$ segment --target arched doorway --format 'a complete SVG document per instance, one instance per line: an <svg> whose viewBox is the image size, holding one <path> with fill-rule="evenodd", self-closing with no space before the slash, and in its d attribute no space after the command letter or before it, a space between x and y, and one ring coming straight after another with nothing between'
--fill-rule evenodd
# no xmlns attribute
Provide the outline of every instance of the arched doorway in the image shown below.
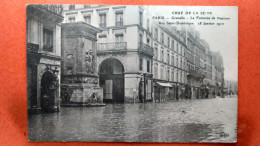
<svg viewBox="0 0 260 146"><path fill-rule="evenodd" d="M100 81L100 85L103 89L103 97L104 97L103 101L107 103L109 102L114 103L123 103L124 101L124 68L122 64L119 60L112 58L110 58L105 60L100 64L99 73Z"/></svg>
<svg viewBox="0 0 260 146"><path fill-rule="evenodd" d="M41 81L41 109L45 112L52 112L54 110L55 98L55 89L56 91L55 84L55 77L51 72L47 71L43 74Z"/></svg>

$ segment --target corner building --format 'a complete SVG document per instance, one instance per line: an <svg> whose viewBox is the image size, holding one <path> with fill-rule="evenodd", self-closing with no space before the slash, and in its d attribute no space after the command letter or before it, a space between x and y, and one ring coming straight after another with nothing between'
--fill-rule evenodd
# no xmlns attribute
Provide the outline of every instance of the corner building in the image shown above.
<svg viewBox="0 0 260 146"><path fill-rule="evenodd" d="M64 9L63 14L65 23L76 22L82 21L98 28L102 30L97 35L97 67L99 78L99 83L103 90L103 96L104 102L121 103L143 102L152 100L152 78L152 66L153 50L152 46L151 21L144 6L126 6L104 5L64 5Z"/></svg>
<svg viewBox="0 0 260 146"><path fill-rule="evenodd" d="M27 27L26 34L27 67L27 108L29 113L50 112L59 111L60 105L60 72L61 50L61 22L63 21L62 12L62 5L45 5L27 5L26 11L27 11L26 23Z"/></svg>

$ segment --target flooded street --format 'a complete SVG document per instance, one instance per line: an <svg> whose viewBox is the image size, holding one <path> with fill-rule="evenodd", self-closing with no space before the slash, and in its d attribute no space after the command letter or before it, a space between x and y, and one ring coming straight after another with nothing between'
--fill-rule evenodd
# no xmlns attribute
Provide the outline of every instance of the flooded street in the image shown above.
<svg viewBox="0 0 260 146"><path fill-rule="evenodd" d="M236 141L237 96L230 98L197 99L191 100L183 100L159 103L117 104L108 104L103 107L63 107L59 113L54 113L35 115L29 116L28 132L29 140L34 141L102 141L106 142L110 141L119 142L117 141L136 142L215 142Z"/></svg>

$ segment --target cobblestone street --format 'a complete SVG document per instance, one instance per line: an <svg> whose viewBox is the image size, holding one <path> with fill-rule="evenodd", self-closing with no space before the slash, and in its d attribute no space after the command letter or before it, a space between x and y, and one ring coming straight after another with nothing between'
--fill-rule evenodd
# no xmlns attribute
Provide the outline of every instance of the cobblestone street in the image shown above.
<svg viewBox="0 0 260 146"><path fill-rule="evenodd" d="M230 98L199 99L193 100L182 100L169 102L137 104L108 104L103 107L90 107L78 108L73 107L61 108L61 112L28 116L29 124L28 130L29 136L29 140L34 141L108 141L145 142L215 142L236 141L236 133L237 97L234 96Z"/></svg>

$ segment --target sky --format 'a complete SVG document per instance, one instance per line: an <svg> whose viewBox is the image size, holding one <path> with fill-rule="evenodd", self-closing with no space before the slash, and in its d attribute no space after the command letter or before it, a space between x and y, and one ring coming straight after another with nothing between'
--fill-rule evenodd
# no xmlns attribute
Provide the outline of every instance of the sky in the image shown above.
<svg viewBox="0 0 260 146"><path fill-rule="evenodd" d="M165 20L171 22L193 22L195 29L200 32L200 37L208 42L211 51L219 51L223 58L224 66L225 70L224 75L225 80L229 80L236 81L238 80L238 7L218 6L213 7L211 6L199 7L193 6L195 7L189 6L151 6L150 10L152 11L152 16L164 16ZM199 22L205 23L214 23L214 25L198 25ZM181 17L182 15L186 19L172 19L172 17ZM196 17L210 17L210 20L206 19L199 19ZM225 20L217 19L217 17L224 18L228 18ZM205 12L204 16L200 14L201 12ZM223 25L215 25L218 23L225 24ZM190 12L190 14L185 14L185 12ZM182 25L174 25L179 27ZM191 19L192 16L195 19ZM213 16L216 19L212 19ZM183 26L188 26L187 24ZM182 14L179 13L182 12ZM195 13L198 12L198 14Z"/></svg>

